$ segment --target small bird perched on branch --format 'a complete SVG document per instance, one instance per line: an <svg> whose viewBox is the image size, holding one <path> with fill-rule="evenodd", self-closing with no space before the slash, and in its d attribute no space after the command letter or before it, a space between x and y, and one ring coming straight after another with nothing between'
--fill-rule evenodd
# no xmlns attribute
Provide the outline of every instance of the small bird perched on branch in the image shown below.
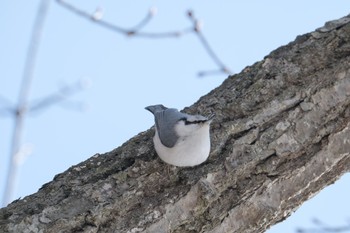
<svg viewBox="0 0 350 233"><path fill-rule="evenodd" d="M191 115L179 112L177 109L172 108L168 108L162 105L153 105L144 108L154 114L155 120L155 135L153 139L155 149L160 158L165 162L172 165L184 167L189 166L195 166L201 164L208 158L210 150L210 138L209 127L212 120L215 115L213 114L208 117L200 116L202 115Z"/></svg>

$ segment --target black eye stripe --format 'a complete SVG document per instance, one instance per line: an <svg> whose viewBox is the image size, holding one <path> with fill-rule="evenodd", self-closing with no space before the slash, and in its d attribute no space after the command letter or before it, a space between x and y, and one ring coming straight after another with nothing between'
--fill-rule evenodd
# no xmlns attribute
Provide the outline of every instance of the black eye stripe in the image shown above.
<svg viewBox="0 0 350 233"><path fill-rule="evenodd" d="M204 123L208 121L208 119L203 120L189 121L188 121L186 117L181 118L179 121L184 121L185 125L197 124Z"/></svg>
<svg viewBox="0 0 350 233"><path fill-rule="evenodd" d="M191 121L185 120L185 125L196 124L204 123L208 120L203 120Z"/></svg>

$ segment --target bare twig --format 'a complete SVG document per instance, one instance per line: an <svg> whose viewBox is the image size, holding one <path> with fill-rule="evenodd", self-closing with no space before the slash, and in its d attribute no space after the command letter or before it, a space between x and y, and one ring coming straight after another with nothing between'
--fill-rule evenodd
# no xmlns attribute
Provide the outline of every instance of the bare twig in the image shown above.
<svg viewBox="0 0 350 233"><path fill-rule="evenodd" d="M200 77L202 77L210 75L218 75L224 73L230 74L232 73L228 71L230 70L222 69L218 69L214 70L211 70L201 71L196 74Z"/></svg>
<svg viewBox="0 0 350 233"><path fill-rule="evenodd" d="M83 102L79 101L74 101L66 99L68 100L64 101L58 103L60 107L65 108L63 109L78 111L84 112L88 110L89 110L89 105Z"/></svg>
<svg viewBox="0 0 350 233"><path fill-rule="evenodd" d="M150 32L140 32L139 30L145 26L151 19L154 15L151 9L144 19L140 21L137 25L130 29L127 29L101 19L101 18L95 16L95 14L91 14L82 10L63 0L56 0L56 2L68 10L76 14L77 15L89 20L92 22L109 30L129 36L149 38L155 39L159 38L176 37L192 32L192 28L186 28L182 30L173 31L156 33Z"/></svg>
<svg viewBox="0 0 350 233"><path fill-rule="evenodd" d="M148 13L143 20L141 20L138 24L133 27L132 31L139 31L150 22L150 21L157 12L157 9L155 7L151 7L153 8L150 8Z"/></svg>
<svg viewBox="0 0 350 233"><path fill-rule="evenodd" d="M350 223L349 225L339 226L332 227L325 224L321 221L318 219L314 219L313 222L317 227L313 228L305 229L301 228L297 229L297 233L337 233L350 232Z"/></svg>
<svg viewBox="0 0 350 233"><path fill-rule="evenodd" d="M298 229L297 232L300 233L337 233L350 232L350 226L342 226L338 227L322 227L318 228L304 229Z"/></svg>
<svg viewBox="0 0 350 233"><path fill-rule="evenodd" d="M27 102L31 88L33 77L33 72L35 65L37 53L43 27L44 22L48 11L50 0L42 0L40 3L37 15L33 26L32 33L26 57L25 67L24 67L21 87L19 95L19 98L15 112L15 118L12 141L11 146L10 158L7 175L6 182L2 204L4 206L9 203L13 196L15 185L17 178L18 168L18 164L16 161L16 155L20 152L20 148L22 135L22 131L24 123L24 118L27 112Z"/></svg>
<svg viewBox="0 0 350 233"><path fill-rule="evenodd" d="M85 81L82 80L75 83L69 85L65 85L59 89L57 91L37 100L33 101L33 103L29 105L28 112L33 113L46 109L51 106L63 101L64 100L73 95L85 89L87 86Z"/></svg>
<svg viewBox="0 0 350 233"><path fill-rule="evenodd" d="M77 8L63 0L57 0L55 1L68 10L80 16L90 20L93 22L94 22L111 30L121 33L127 33L127 30L124 29L115 25L110 24L95 17L94 18L94 14L91 14Z"/></svg>
<svg viewBox="0 0 350 233"><path fill-rule="evenodd" d="M199 21L194 17L192 11L188 11L187 14L193 23L192 27L184 28L185 29L166 32L141 32L140 30L150 22L155 13L154 8L151 9L144 19L140 21L137 25L130 29L123 28L112 23L106 21L101 19L100 14L96 18L96 11L93 15L82 10L63 0L56 0L57 3L79 16L92 21L92 22L115 32L123 34L127 36L141 37L145 38L156 39L176 37L182 36L191 33L195 33L199 39L200 43L201 43L208 54L217 65L220 69L213 71L203 71L198 73L199 76L209 75L223 73L230 74L230 71L219 58L209 44L207 40L203 34L202 34Z"/></svg>
<svg viewBox="0 0 350 233"><path fill-rule="evenodd" d="M189 18L192 22L194 26L194 31L203 46L209 55L217 65L220 69L215 72L216 71L203 71L198 73L199 76L202 76L211 74L215 73L219 73L223 72L228 74L232 73L229 70L219 58L209 44L207 40L202 33L201 29L201 25L198 19L195 18L193 13L192 11L188 11L187 14Z"/></svg>

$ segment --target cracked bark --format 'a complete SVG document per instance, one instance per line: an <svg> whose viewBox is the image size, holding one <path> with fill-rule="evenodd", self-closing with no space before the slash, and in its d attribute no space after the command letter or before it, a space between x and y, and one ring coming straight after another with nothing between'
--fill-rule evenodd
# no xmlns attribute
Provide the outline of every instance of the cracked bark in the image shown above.
<svg viewBox="0 0 350 233"><path fill-rule="evenodd" d="M305 201L336 180L350 168L350 16L330 22L313 32L297 37L295 41L279 48L259 62L245 69L239 74L229 77L219 86L190 107L184 110L189 113L216 112L216 118L211 127L212 151L207 162L194 168L177 168L164 164L156 155L152 145L153 129L141 133L118 148L105 154L98 154L58 175L36 193L15 202L0 210L0 232L189 232L263 232L272 225L286 218Z"/></svg>

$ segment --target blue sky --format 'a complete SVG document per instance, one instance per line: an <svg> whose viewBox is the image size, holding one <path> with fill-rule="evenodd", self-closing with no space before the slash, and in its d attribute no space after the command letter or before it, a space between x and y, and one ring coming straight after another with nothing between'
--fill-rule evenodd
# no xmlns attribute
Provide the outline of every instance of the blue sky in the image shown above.
<svg viewBox="0 0 350 233"><path fill-rule="evenodd" d="M91 81L91 87L58 104L26 118L23 141L32 151L23 162L20 168L15 198L22 197L35 192L45 183L51 180L55 174L59 173L97 153L103 153L114 149L133 136L151 127L154 119L143 107L160 102L167 106L181 109L192 104L204 95L222 83L227 75L223 74L197 78L198 71L215 69L216 65L207 54L195 35L191 34L178 38L157 39L131 38L105 29L75 15L58 5L55 1L51 1L39 48L30 100L37 100L54 92L64 85L87 79ZM137 1L116 1L70 0L78 7L92 13L98 7L102 7L104 14L103 19L128 28L138 23L152 6L156 6L159 11L143 31L158 32L177 30L192 26L185 13L188 9L192 9L196 17L200 19L203 25L203 33L217 54L230 69L236 73L258 61L275 49L294 40L296 36L312 31L326 22L349 14L350 2L338 1L272 1L223 1L219 3L212 1ZM40 0L24 1L15 0L3 2L0 17L0 27L3 32L0 45L0 68L3 82L0 86L0 95L16 103L17 101L30 34ZM293 216L268 232L295 232L295 228L309 226L313 217L320 217L325 222L331 224L342 224L350 217L346 211L350 206L349 202L341 199L347 195L350 179L348 175L303 205ZM9 155L13 124L13 118L1 116L0 121L0 191L4 187ZM333 212L330 207L338 207Z"/></svg>

